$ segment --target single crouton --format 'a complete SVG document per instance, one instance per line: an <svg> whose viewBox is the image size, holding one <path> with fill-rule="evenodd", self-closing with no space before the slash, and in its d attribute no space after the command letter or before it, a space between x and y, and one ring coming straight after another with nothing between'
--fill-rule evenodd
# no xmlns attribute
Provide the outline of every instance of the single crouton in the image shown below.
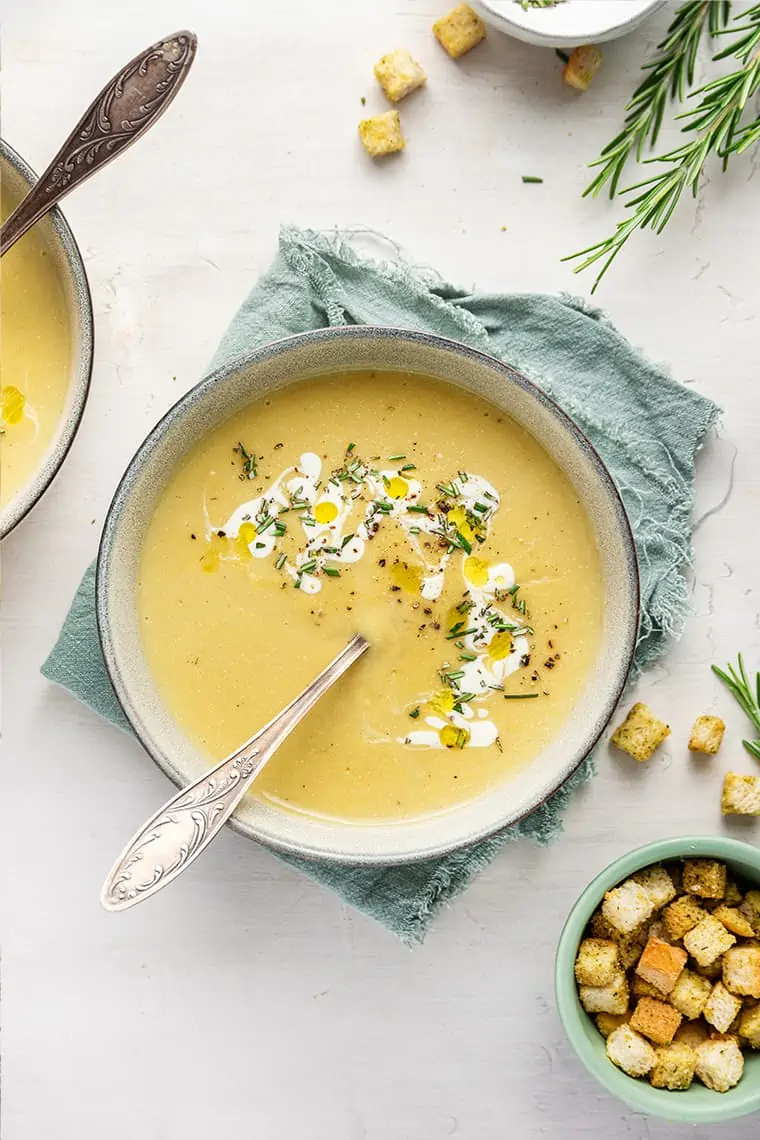
<svg viewBox="0 0 760 1140"><path fill-rule="evenodd" d="M710 1030L707 1024L700 1018L699 1020L689 1021L682 1024L676 1034L674 1042L688 1044L693 1048L705 1041L709 1039Z"/></svg>
<svg viewBox="0 0 760 1140"><path fill-rule="evenodd" d="M388 99L395 104L426 83L427 77L423 68L406 49L398 49L383 56L374 67L374 73Z"/></svg>
<svg viewBox="0 0 760 1140"><path fill-rule="evenodd" d="M654 865L637 872L632 875L633 880L643 886L653 902L655 909L659 910L676 897L676 890L670 876L662 865Z"/></svg>
<svg viewBox="0 0 760 1140"><path fill-rule="evenodd" d="M703 919L705 913L704 909L692 897L687 895L678 899L665 908L662 915L662 920L668 935L673 941L679 941Z"/></svg>
<svg viewBox="0 0 760 1140"><path fill-rule="evenodd" d="M608 922L604 917L601 911L597 911L592 917L589 926L591 935L598 938L613 940L617 944L620 961L623 968L628 969L635 965L641 954L647 938L644 928L640 927L628 934L623 934Z"/></svg>
<svg viewBox="0 0 760 1140"><path fill-rule="evenodd" d="M605 1038L619 1026L628 1023L630 1016L628 1013L620 1015L615 1015L607 1013L600 1013L595 1016L595 1022L601 1035Z"/></svg>
<svg viewBox="0 0 760 1140"><path fill-rule="evenodd" d="M586 91L602 63L603 58L600 49L594 45L582 45L573 50L563 72L563 79L566 84L580 91Z"/></svg>
<svg viewBox="0 0 760 1140"><path fill-rule="evenodd" d="M654 716L647 705L639 702L632 707L624 721L620 724L611 737L612 744L633 757L638 762L648 761L656 749L670 733L670 728Z"/></svg>
<svg viewBox="0 0 760 1140"><path fill-rule="evenodd" d="M711 981L698 975L685 968L680 975L673 989L669 995L669 1000L676 1010L689 1020L694 1020L701 1015L712 988Z"/></svg>
<svg viewBox="0 0 760 1140"><path fill-rule="evenodd" d="M609 1034L606 1044L607 1055L614 1064L632 1077L638 1077L645 1076L654 1066L656 1062L655 1050L647 1040L631 1029L630 1025L626 1024L619 1027Z"/></svg>
<svg viewBox="0 0 760 1140"><path fill-rule="evenodd" d="M753 1049L760 1050L760 1005L744 1010L740 1018L738 1030L740 1035Z"/></svg>
<svg viewBox="0 0 760 1140"><path fill-rule="evenodd" d="M737 1084L742 1077L744 1065L743 1053L733 1039L721 1040L716 1039L704 1042L696 1047L697 1057L696 1076L709 1088L719 1092L726 1092Z"/></svg>
<svg viewBox="0 0 760 1140"><path fill-rule="evenodd" d="M756 936L760 936L760 890L753 890L747 892L745 897L739 908L742 914L745 915L752 926Z"/></svg>
<svg viewBox="0 0 760 1140"><path fill-rule="evenodd" d="M649 997L641 997L638 1002L630 1021L630 1027L659 1045L669 1044L672 1040L682 1021L682 1015L670 1005L660 1000Z"/></svg>
<svg viewBox="0 0 760 1140"><path fill-rule="evenodd" d="M694 972L700 976L714 981L722 978L722 973L723 955L721 955L712 962L706 965L701 965L695 962L694 967Z"/></svg>
<svg viewBox="0 0 760 1140"><path fill-rule="evenodd" d="M719 981L714 986L703 1009L703 1015L706 1021L713 1026L722 1034L727 1032L740 1011L742 1006L741 1000L737 998Z"/></svg>
<svg viewBox="0 0 760 1140"><path fill-rule="evenodd" d="M721 801L721 808L724 815L733 814L753 816L760 816L760 777L752 775L741 775L730 771L724 778Z"/></svg>
<svg viewBox="0 0 760 1140"><path fill-rule="evenodd" d="M655 937L650 937L636 967L636 974L659 989L662 994L670 994L687 961L687 954L683 949L669 944Z"/></svg>
<svg viewBox="0 0 760 1140"><path fill-rule="evenodd" d="M717 907L713 913L716 918L732 933L740 937L752 938L754 934L754 930L749 920L738 908L727 906L722 904Z"/></svg>
<svg viewBox="0 0 760 1140"><path fill-rule="evenodd" d="M373 158L387 155L403 150L406 144L402 133L399 114L396 110L390 110L376 116L361 121L359 125L359 131L362 142L368 154Z"/></svg>
<svg viewBox="0 0 760 1140"><path fill-rule="evenodd" d="M616 888L606 892L602 906L602 915L616 929L624 934L630 934L643 922L651 916L654 910L654 905L647 891L637 883L629 879Z"/></svg>
<svg viewBox="0 0 760 1140"><path fill-rule="evenodd" d="M721 718L709 715L700 715L694 722L688 744L688 749L693 752L713 755L719 752L726 726Z"/></svg>
<svg viewBox="0 0 760 1140"><path fill-rule="evenodd" d="M450 57L456 59L467 53L486 37L486 25L467 3L461 3L433 24L433 33Z"/></svg>
<svg viewBox="0 0 760 1140"><path fill-rule="evenodd" d="M583 985L579 986L579 996L584 1009L591 1014L604 1012L621 1015L627 1013L629 998L629 985L625 974L621 969L606 985L597 987Z"/></svg>
<svg viewBox="0 0 760 1140"><path fill-rule="evenodd" d="M754 998L760 998L760 948L745 945L735 947L727 951L723 958L723 983L731 993Z"/></svg>
<svg viewBox="0 0 760 1140"><path fill-rule="evenodd" d="M723 899L725 896L727 877L726 865L717 861L708 859L685 860L682 885L684 892L707 899Z"/></svg>
<svg viewBox="0 0 760 1140"><path fill-rule="evenodd" d="M631 994L635 997L640 997L647 996L656 998L661 1000L664 994L655 986L641 978L638 974L634 973L630 982Z"/></svg>
<svg viewBox="0 0 760 1140"><path fill-rule="evenodd" d="M697 1058L695 1050L688 1044L681 1042L674 1042L668 1045L656 1048L656 1062L654 1068L650 1071L649 1078L653 1087L671 1090L684 1090L689 1088L694 1078Z"/></svg>
<svg viewBox="0 0 760 1140"><path fill-rule="evenodd" d="M701 967L708 967L735 944L736 938L712 915L707 914L696 927L685 935L683 940L685 948Z"/></svg>
<svg viewBox="0 0 760 1140"><path fill-rule="evenodd" d="M578 984L593 986L603 986L608 984L619 970L620 966L617 944L613 941L597 939L584 939L580 945L575 964L575 974Z"/></svg>

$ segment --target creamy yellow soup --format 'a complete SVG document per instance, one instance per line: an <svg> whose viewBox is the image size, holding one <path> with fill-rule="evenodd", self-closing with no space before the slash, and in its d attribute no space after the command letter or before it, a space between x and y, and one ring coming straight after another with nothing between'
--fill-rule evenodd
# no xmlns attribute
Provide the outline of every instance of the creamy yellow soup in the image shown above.
<svg viewBox="0 0 760 1140"><path fill-rule="evenodd" d="M595 660L602 621L599 557L589 522L571 484L533 437L493 406L449 384L417 375L357 372L311 379L256 403L194 444L163 492L145 537L137 599L146 656L162 697L186 735L213 761L234 750L294 697L358 630L372 647L294 731L256 781L255 796L294 811L347 820L392 820L439 812L477 796L533 759L563 728Z"/></svg>
<svg viewBox="0 0 760 1140"><path fill-rule="evenodd" d="M4 506L17 496L36 474L58 429L66 400L71 358L71 336L64 291L51 253L44 240L44 228L37 226L28 232L3 256L0 271L1 316L0 321L0 506ZM16 202L3 188L1 213L4 220L15 207Z"/></svg>

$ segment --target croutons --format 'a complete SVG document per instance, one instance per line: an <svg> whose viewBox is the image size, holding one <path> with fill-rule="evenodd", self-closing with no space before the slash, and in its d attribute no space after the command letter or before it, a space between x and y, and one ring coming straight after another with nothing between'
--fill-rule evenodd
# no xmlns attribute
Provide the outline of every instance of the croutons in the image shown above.
<svg viewBox="0 0 760 1140"><path fill-rule="evenodd" d="M724 815L735 814L739 815L760 816L760 777L729 772L724 778L721 802L721 808Z"/></svg>
<svg viewBox="0 0 760 1140"><path fill-rule="evenodd" d="M656 909L660 909L676 897L676 889L668 872L662 865L656 865L639 871L632 875L633 880L643 886Z"/></svg>
<svg viewBox="0 0 760 1140"><path fill-rule="evenodd" d="M374 74L390 102L396 103L426 83L427 77L423 68L406 49L398 49L383 56L374 67Z"/></svg>
<svg viewBox="0 0 760 1140"><path fill-rule="evenodd" d="M609 939L615 941L618 947L620 962L624 969L629 969L636 964L642 952L646 939L646 935L642 933L640 928L628 934L624 934L614 928L604 917L600 910L591 918L590 931L593 936L603 939Z"/></svg>
<svg viewBox="0 0 760 1140"><path fill-rule="evenodd" d="M726 1033L741 1010L742 1005L741 1000L736 998L719 980L712 989L703 1010L703 1015L706 1021L717 1029L719 1033Z"/></svg>
<svg viewBox="0 0 760 1140"><path fill-rule="evenodd" d="M713 915L707 914L696 927L685 935L683 940L685 948L701 967L709 966L735 944L736 938Z"/></svg>
<svg viewBox="0 0 760 1140"><path fill-rule="evenodd" d="M631 994L637 998L645 996L653 997L662 1000L664 994L658 988L645 980L634 973L630 983Z"/></svg>
<svg viewBox="0 0 760 1140"><path fill-rule="evenodd" d="M638 1002L630 1021L630 1027L651 1040L656 1044L661 1045L670 1044L682 1021L682 1015L670 1005L660 1000L649 997L642 997Z"/></svg>
<svg viewBox="0 0 760 1140"><path fill-rule="evenodd" d="M624 721L620 724L611 737L612 744L630 755L638 762L648 761L656 749L670 734L670 727L656 718L647 705L639 702L632 707Z"/></svg>
<svg viewBox="0 0 760 1140"><path fill-rule="evenodd" d="M694 859L685 861L682 884L683 891L706 899L723 899L725 895L727 878L726 866L718 861L709 859Z"/></svg>
<svg viewBox="0 0 760 1140"><path fill-rule="evenodd" d="M740 1036L749 1043L752 1048L756 1050L760 1050L760 1005L744 1010L741 1016L738 1029Z"/></svg>
<svg viewBox="0 0 760 1140"><path fill-rule="evenodd" d="M688 969L684 969L669 995L669 1000L676 1010L689 1020L694 1020L701 1015L712 989L710 980L699 976Z"/></svg>
<svg viewBox="0 0 760 1140"><path fill-rule="evenodd" d="M723 957L723 984L731 993L760 999L760 948L752 946L739 946L728 950Z"/></svg>
<svg viewBox="0 0 760 1140"><path fill-rule="evenodd" d="M662 994L669 994L675 985L687 961L687 953L682 949L665 942L655 937L650 937L636 967L636 974L660 990Z"/></svg>
<svg viewBox="0 0 760 1140"><path fill-rule="evenodd" d="M603 917L617 930L624 934L629 934L653 914L655 907L645 888L632 880L627 880L618 887L606 892L602 906Z"/></svg>
<svg viewBox="0 0 760 1140"><path fill-rule="evenodd" d="M746 917L753 927L756 936L760 937L760 890L749 890L739 908L741 913Z"/></svg>
<svg viewBox="0 0 760 1140"><path fill-rule="evenodd" d="M710 1035L709 1026L701 1019L682 1024L675 1036L674 1042L678 1043L687 1044L694 1049L703 1042L709 1039Z"/></svg>
<svg viewBox="0 0 760 1140"><path fill-rule="evenodd" d="M573 50L563 72L563 79L566 84L580 91L586 91L601 65L603 57L600 49L593 45L582 45Z"/></svg>
<svg viewBox="0 0 760 1140"><path fill-rule="evenodd" d="M405 140L402 133L399 114L396 110L390 110L381 114L361 121L359 125L359 131L362 142L368 154L373 158L385 156L405 149Z"/></svg>
<svg viewBox="0 0 760 1140"><path fill-rule="evenodd" d="M727 879L725 896L723 900L724 904L729 907L738 907L743 900L743 894L737 884L730 879Z"/></svg>
<svg viewBox="0 0 760 1140"><path fill-rule="evenodd" d="M694 722L688 744L689 751L699 753L714 755L719 751L726 728L725 724L721 718L709 715L700 715Z"/></svg>
<svg viewBox="0 0 760 1140"><path fill-rule="evenodd" d="M607 1038L611 1032L622 1024L626 1024L629 1020L630 1014L617 1015L606 1013L600 1013L595 1016L595 1022L602 1037Z"/></svg>
<svg viewBox="0 0 760 1140"><path fill-rule="evenodd" d="M612 941L592 938L583 940L580 946L575 964L575 973L576 979L579 984L591 986L603 986L608 984L619 971L620 967L618 949L616 943Z"/></svg>
<svg viewBox="0 0 760 1140"><path fill-rule="evenodd" d="M744 1062L741 1050L733 1039L717 1039L706 1041L696 1047L697 1057L696 1074L707 1087L719 1092L726 1092L738 1083L743 1074Z"/></svg>
<svg viewBox="0 0 760 1140"><path fill-rule="evenodd" d="M457 59L479 44L486 37L486 25L467 3L461 3L434 23L432 29L435 36L451 58Z"/></svg>
<svg viewBox="0 0 760 1140"><path fill-rule="evenodd" d="M684 1090L689 1088L693 1080L695 1073L697 1057L695 1050L688 1044L681 1042L674 1043L656 1048L656 1062L654 1067L650 1072L649 1077L652 1087L671 1090Z"/></svg>
<svg viewBox="0 0 760 1140"><path fill-rule="evenodd" d="M721 904L713 913L714 917L718 919L729 931L739 937L753 938L754 934L754 930L749 920L739 909Z"/></svg>
<svg viewBox="0 0 760 1140"><path fill-rule="evenodd" d="M687 895L678 899L665 908L662 918L665 928L669 937L676 941L680 940L701 921L705 913L704 909L692 898Z"/></svg>
<svg viewBox="0 0 760 1140"><path fill-rule="evenodd" d="M612 977L609 983L603 986L592 986L580 985L579 990L579 996L584 1009L591 1014L603 1012L620 1015L627 1013L629 1000L629 986L625 973L621 970Z"/></svg>
<svg viewBox="0 0 760 1140"><path fill-rule="evenodd" d="M627 1023L619 1027L609 1034L606 1044L607 1055L614 1064L632 1077L639 1077L647 1075L654 1066L657 1060L655 1050L649 1042L632 1029Z"/></svg>

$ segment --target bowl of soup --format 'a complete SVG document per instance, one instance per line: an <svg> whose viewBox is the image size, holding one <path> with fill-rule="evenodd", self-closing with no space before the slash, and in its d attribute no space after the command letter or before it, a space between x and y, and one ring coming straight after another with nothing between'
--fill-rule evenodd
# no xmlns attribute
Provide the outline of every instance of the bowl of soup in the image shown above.
<svg viewBox="0 0 760 1140"><path fill-rule="evenodd" d="M69 450L81 420L89 388L93 353L93 320L90 294L84 266L75 240L61 212L56 207L26 233L2 258L0 365L0 539L9 533L37 502L52 481ZM37 181L34 172L7 143L0 139L0 211L4 221Z"/></svg>
<svg viewBox="0 0 760 1140"><path fill-rule="evenodd" d="M97 571L97 612L103 650L115 691L141 743L179 787L242 744L296 695L358 631L372 647L280 747L238 809L232 822L243 833L282 851L358 864L387 864L429 858L476 841L531 813L572 774L598 739L622 691L630 667L638 625L638 575L631 531L617 490L591 443L547 396L511 367L460 344L417 332L358 326L307 333L265 347L208 376L170 410L139 448L116 493L104 528Z"/></svg>

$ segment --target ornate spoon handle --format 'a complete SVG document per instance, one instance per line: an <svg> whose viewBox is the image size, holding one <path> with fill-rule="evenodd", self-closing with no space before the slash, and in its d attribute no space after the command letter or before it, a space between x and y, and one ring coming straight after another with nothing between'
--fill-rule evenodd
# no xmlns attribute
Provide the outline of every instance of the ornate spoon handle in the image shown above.
<svg viewBox="0 0 760 1140"><path fill-rule="evenodd" d="M280 713L242 747L188 787L180 791L139 830L127 846L107 877L101 895L102 905L109 911L124 910L155 893L178 876L209 844L230 817L255 778L282 742L319 699L368 648L368 643L357 634L333 661Z"/></svg>
<svg viewBox="0 0 760 1140"><path fill-rule="evenodd" d="M190 31L181 31L147 48L119 72L95 99L42 176L0 229L0 255L4 254L32 225L70 191L123 151L151 127L173 99L186 77L196 53L197 39Z"/></svg>

